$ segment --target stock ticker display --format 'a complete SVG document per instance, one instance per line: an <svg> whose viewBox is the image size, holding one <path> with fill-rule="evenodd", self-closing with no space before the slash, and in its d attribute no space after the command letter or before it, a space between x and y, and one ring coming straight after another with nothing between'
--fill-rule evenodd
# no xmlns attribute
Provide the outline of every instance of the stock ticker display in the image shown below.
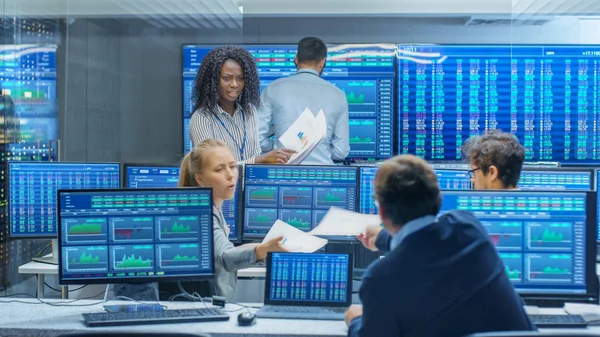
<svg viewBox="0 0 600 337"><path fill-rule="evenodd" d="M526 150L526 161L549 161L587 163L600 161L600 113L598 96L600 92L600 47L594 46L458 45L398 45L398 90L399 94L398 153L411 153L429 160L456 160L461 158L460 149L463 143L469 136L479 134L489 129L498 129L515 134Z"/></svg>
<svg viewBox="0 0 600 337"><path fill-rule="evenodd" d="M328 58L322 77L335 85L345 92L349 108L350 145L351 149L348 158L361 159L384 159L393 155L393 139L395 83L395 45L336 45L328 47ZM260 79L261 90L278 78L290 76L296 74L296 66L294 62L297 50L296 45L245 45L246 49L255 56ZM183 49L184 113L184 150L187 154L191 147L191 141L189 137L189 120L193 112L192 93L194 79L202 60L214 46L185 45Z"/></svg>
<svg viewBox="0 0 600 337"><path fill-rule="evenodd" d="M178 184L180 168L177 166L152 166L134 165L126 164L126 188L176 188ZM234 240L242 239L238 237L238 193L236 184L236 191L232 200L224 200L222 207L222 212L226 221L230 228L229 239Z"/></svg>
<svg viewBox="0 0 600 337"><path fill-rule="evenodd" d="M346 303L350 290L348 282L350 269L349 255L341 254L274 253L270 262L271 267L269 294L269 299L274 302L279 301L304 301L316 303L320 302L337 303Z"/></svg>
<svg viewBox="0 0 600 337"><path fill-rule="evenodd" d="M577 191L586 191L593 190L593 180L592 171L578 171L544 170L522 170L518 184L519 189L524 190L554 190Z"/></svg>
<svg viewBox="0 0 600 337"><path fill-rule="evenodd" d="M9 205L8 209L9 225L9 235L13 237L52 237L57 235L57 215L56 208L57 200L56 193L60 189L120 188L120 165L116 163L78 163L56 162L10 162L8 166L9 184Z"/></svg>
<svg viewBox="0 0 600 337"><path fill-rule="evenodd" d="M274 222L279 219L299 229L307 232L313 229L332 206L352 210L356 210L357 167L333 166L247 165L245 174L244 207L245 211L243 232L245 236L252 236L261 237L267 234Z"/></svg>
<svg viewBox="0 0 600 337"><path fill-rule="evenodd" d="M211 189L191 190L163 189L159 190L124 190L70 191L62 192L60 196L60 231L62 280L82 280L130 278L135 277L140 279L161 276L188 276L213 274L213 266Z"/></svg>
<svg viewBox="0 0 600 337"><path fill-rule="evenodd" d="M454 209L471 211L476 215L489 235L505 265L505 271L519 293L569 294L580 294L586 292L586 247L586 193L568 192L560 193L521 191L502 192L496 191L489 193L477 191L447 191L443 193L442 212Z"/></svg>

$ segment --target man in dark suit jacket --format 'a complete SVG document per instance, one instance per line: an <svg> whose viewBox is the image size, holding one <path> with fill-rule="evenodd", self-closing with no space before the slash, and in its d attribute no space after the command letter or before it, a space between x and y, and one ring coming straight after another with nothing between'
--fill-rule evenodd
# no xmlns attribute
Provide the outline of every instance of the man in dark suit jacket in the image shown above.
<svg viewBox="0 0 600 337"><path fill-rule="evenodd" d="M351 306L346 314L346 321L349 325L349 336L401 336L458 337L477 332L535 329L524 311L522 304L505 272L505 268L485 230L474 216L468 212L452 211L436 218L441 205L441 196L435 173L425 161L409 154L392 158L380 166L375 179L375 199L386 232L392 237L389 243L391 251L382 259L371 264L364 274L360 294L363 306Z"/></svg>

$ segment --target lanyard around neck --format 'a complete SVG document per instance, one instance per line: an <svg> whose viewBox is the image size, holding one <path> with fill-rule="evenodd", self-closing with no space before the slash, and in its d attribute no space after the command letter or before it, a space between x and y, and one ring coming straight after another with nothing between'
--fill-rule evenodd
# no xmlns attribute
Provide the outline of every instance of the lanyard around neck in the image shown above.
<svg viewBox="0 0 600 337"><path fill-rule="evenodd" d="M240 160L245 160L244 157L244 153L246 142L247 137L246 136L246 131L245 116L244 112L240 110L241 115L242 113L243 125L243 140L241 146L238 143L232 134L228 129L225 124L218 115L220 112L215 113L215 115L217 119L230 137L238 149L240 153Z"/></svg>

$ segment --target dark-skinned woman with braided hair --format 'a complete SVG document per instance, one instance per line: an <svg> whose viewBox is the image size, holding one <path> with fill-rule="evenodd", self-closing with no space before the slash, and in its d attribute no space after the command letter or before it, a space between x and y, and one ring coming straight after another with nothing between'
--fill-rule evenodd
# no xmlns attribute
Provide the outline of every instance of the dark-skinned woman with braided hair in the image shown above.
<svg viewBox="0 0 600 337"><path fill-rule="evenodd" d="M194 82L193 99L195 110L191 118L189 130L194 147L207 139L217 139L225 142L237 161L241 163L259 163L286 164L295 151L284 149L278 149L262 155L258 134L257 115L257 108L260 104L260 83L256 64L252 55L246 49L239 47L226 45L215 48L204 57Z"/></svg>

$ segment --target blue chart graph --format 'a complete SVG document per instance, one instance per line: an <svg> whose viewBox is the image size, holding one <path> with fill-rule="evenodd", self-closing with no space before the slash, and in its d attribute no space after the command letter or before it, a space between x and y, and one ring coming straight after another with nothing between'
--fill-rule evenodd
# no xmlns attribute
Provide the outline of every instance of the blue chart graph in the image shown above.
<svg viewBox="0 0 600 337"><path fill-rule="evenodd" d="M313 213L313 221L314 227L318 226L318 225L321 221L327 212L326 210L314 210Z"/></svg>
<svg viewBox="0 0 600 337"><path fill-rule="evenodd" d="M161 216L156 218L159 232L158 235L159 241L167 242L171 241L184 242L197 242L199 239L199 233L200 227L199 220L199 216Z"/></svg>
<svg viewBox="0 0 600 337"><path fill-rule="evenodd" d="M71 218L67 219L64 219L62 225L65 230L63 237L63 243L91 244L98 243L105 243L107 240L107 222L106 218Z"/></svg>
<svg viewBox="0 0 600 337"><path fill-rule="evenodd" d="M279 210L279 218L290 225L304 231L309 231L312 227L311 210L283 209Z"/></svg>
<svg viewBox="0 0 600 337"><path fill-rule="evenodd" d="M75 246L71 247L64 248L64 269L70 273L93 273L95 272L100 273L108 271L108 250L106 246L93 246L89 247L85 246Z"/></svg>
<svg viewBox="0 0 600 337"><path fill-rule="evenodd" d="M545 250L553 250L551 251L561 250L570 251L572 246L573 238L573 224L569 222L528 222L526 224L528 232L528 249Z"/></svg>
<svg viewBox="0 0 600 337"><path fill-rule="evenodd" d="M278 217L277 210L275 209L252 209L248 208L246 211L246 231L250 231L252 233L266 233L276 221Z"/></svg>
<svg viewBox="0 0 600 337"><path fill-rule="evenodd" d="M377 90L377 80L362 80L358 81L348 80L332 80L331 82L344 91L349 107L350 117L353 114L359 114L362 116L369 116L376 117Z"/></svg>
<svg viewBox="0 0 600 337"><path fill-rule="evenodd" d="M115 245L110 246L111 266L111 272L144 272L153 271L155 263L154 250L154 245Z"/></svg>
<svg viewBox="0 0 600 337"><path fill-rule="evenodd" d="M375 119L351 119L349 122L349 130L351 151L354 152L364 154L375 154L376 152L377 124Z"/></svg>
<svg viewBox="0 0 600 337"><path fill-rule="evenodd" d="M249 207L276 207L278 200L278 191L277 187L259 186L246 186L246 205Z"/></svg>
<svg viewBox="0 0 600 337"><path fill-rule="evenodd" d="M190 268L191 269L200 267L200 259L201 253L199 244L195 243L191 243L189 244L164 244L158 245L156 261L159 261L158 266L158 270L165 270L174 269L178 270Z"/></svg>
<svg viewBox="0 0 600 337"><path fill-rule="evenodd" d="M526 254L527 278L529 281L542 282L546 281L555 283L557 282L572 283L573 279L573 263L571 254Z"/></svg>
<svg viewBox="0 0 600 337"><path fill-rule="evenodd" d="M315 202L314 204L315 208L323 208L328 209L333 206L342 208L346 208L347 200L347 188L323 188L319 187L314 189L315 197Z"/></svg>
<svg viewBox="0 0 600 337"><path fill-rule="evenodd" d="M154 217L115 217L109 219L111 232L110 239L110 243L146 243L154 241Z"/></svg>
<svg viewBox="0 0 600 337"><path fill-rule="evenodd" d="M516 282L522 282L523 273L523 269L522 254L518 253L499 253L500 257L504 263L507 275L511 281Z"/></svg>
<svg viewBox="0 0 600 337"><path fill-rule="evenodd" d="M311 208L312 202L312 188L308 187L280 187L280 207L305 208Z"/></svg>
<svg viewBox="0 0 600 337"><path fill-rule="evenodd" d="M487 221L482 223L493 243L498 250L522 250L523 242L523 227L521 222L497 221Z"/></svg>

